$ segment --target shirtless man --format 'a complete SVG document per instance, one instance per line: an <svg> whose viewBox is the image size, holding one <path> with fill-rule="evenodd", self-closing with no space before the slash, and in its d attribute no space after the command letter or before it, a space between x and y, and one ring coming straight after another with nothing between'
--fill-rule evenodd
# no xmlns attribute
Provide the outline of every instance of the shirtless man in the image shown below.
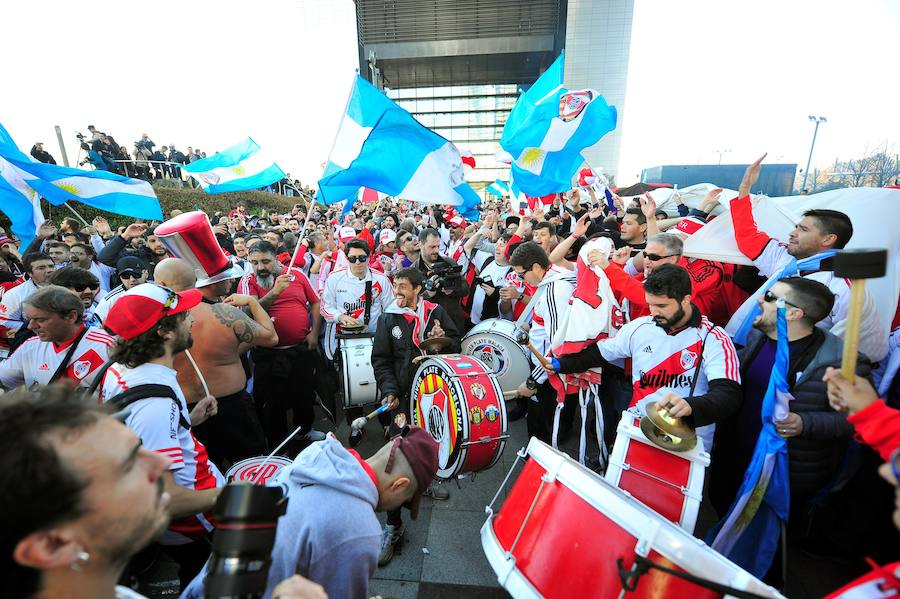
<svg viewBox="0 0 900 599"><path fill-rule="evenodd" d="M266 454L265 437L252 400L246 390L247 376L240 357L252 347L274 347L279 341L271 319L253 296L234 294L221 301L231 288L231 279L226 279L198 289L203 297L202 302L190 310L193 320L192 335L194 342L190 351L209 388L209 394L216 397L219 407L217 416L194 428L194 433L205 445L212 461L224 471L232 464L244 458ZM196 276L188 263L176 258L168 258L159 263L156 268L156 282L178 292L195 286ZM202 383L186 355L182 352L175 360L178 381L189 404L206 396ZM242 310L243 306L249 310L249 316Z"/></svg>

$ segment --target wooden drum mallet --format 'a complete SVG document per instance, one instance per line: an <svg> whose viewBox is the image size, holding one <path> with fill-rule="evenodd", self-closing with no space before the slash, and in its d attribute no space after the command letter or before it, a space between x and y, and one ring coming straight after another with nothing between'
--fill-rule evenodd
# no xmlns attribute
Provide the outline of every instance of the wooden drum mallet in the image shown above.
<svg viewBox="0 0 900 599"><path fill-rule="evenodd" d="M887 264L887 249L857 249L838 251L834 257L834 275L851 280L851 291L844 337L841 370L843 377L852 384L855 380L855 374L859 345L860 326L865 299L865 280L879 278L885 276Z"/></svg>

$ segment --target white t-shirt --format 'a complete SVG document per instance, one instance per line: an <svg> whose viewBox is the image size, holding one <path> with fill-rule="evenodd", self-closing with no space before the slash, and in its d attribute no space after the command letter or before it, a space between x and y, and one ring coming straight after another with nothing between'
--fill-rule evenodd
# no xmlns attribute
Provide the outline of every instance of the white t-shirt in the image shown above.
<svg viewBox="0 0 900 599"><path fill-rule="evenodd" d="M72 344L81 330L71 339L61 344L41 341L38 337L30 337L10 356L0 363L0 385L7 389L13 388L23 385L29 388L48 385L51 378L66 356ZM96 373L108 360L108 350L115 340L103 330L96 327L87 327L87 331L79 342L59 380L66 379L82 387L89 387L93 381Z"/></svg>
<svg viewBox="0 0 900 599"><path fill-rule="evenodd" d="M205 447L193 436L192 432L181 425L182 419L191 422L184 395L176 379L176 371L160 364L147 363L131 369L117 363L108 369L101 387L101 401L107 401L128 389L145 384L165 385L172 388L178 398L178 405L168 397L154 397L139 400L129 405L131 412L124 423L140 438L144 447L167 457L171 462L169 467L177 484L188 489L203 490L224 486L225 480L219 470L209 459ZM206 514L197 514L193 516L173 520L159 542L164 545L179 545L189 543L214 529Z"/></svg>
<svg viewBox="0 0 900 599"><path fill-rule="evenodd" d="M478 275L483 280L490 280L493 287L498 288L495 293L499 293L500 288L508 286L512 284L508 278L511 272L516 278L515 272L509 264L502 266L495 261L491 261L484 265ZM479 284L477 285L473 294L470 315L471 323L478 324L482 319L482 315L486 294Z"/></svg>

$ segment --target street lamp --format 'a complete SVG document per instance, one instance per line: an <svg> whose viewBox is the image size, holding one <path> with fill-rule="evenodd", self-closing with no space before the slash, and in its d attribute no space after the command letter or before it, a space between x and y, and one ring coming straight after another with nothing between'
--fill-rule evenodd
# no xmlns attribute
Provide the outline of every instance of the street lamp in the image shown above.
<svg viewBox="0 0 900 599"><path fill-rule="evenodd" d="M806 169L804 172L803 182L801 186L801 192L806 189L806 185L814 147L818 128L821 123L827 122L826 117L818 116L820 117L812 116L808 116L809 120L815 122L815 127L808 159Z"/></svg>

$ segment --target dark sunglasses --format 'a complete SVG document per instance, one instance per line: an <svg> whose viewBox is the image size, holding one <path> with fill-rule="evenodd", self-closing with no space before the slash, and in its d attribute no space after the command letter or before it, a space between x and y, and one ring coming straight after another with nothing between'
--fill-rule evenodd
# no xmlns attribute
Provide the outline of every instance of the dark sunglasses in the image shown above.
<svg viewBox="0 0 900 599"><path fill-rule="evenodd" d="M356 256L348 257L347 259L349 263L360 263L367 262L368 260L368 255L358 255L360 256Z"/></svg>
<svg viewBox="0 0 900 599"><path fill-rule="evenodd" d="M139 278L140 276L139 274L129 271L124 271L118 274L119 278L123 280L128 279L135 278Z"/></svg>
<svg viewBox="0 0 900 599"><path fill-rule="evenodd" d="M665 258L671 257L674 255L660 255L652 253L648 253L646 254L645 255L645 259L655 262Z"/></svg>
<svg viewBox="0 0 900 599"><path fill-rule="evenodd" d="M95 283L97 284L92 284L76 286L74 284L71 288L78 293L81 293L88 289L92 291L96 291L99 287L99 283Z"/></svg>
<svg viewBox="0 0 900 599"><path fill-rule="evenodd" d="M766 291L763 297L764 301L770 303L775 302L780 299L784 301L785 303L795 307L801 308L793 303L783 298L777 296L770 290Z"/></svg>

